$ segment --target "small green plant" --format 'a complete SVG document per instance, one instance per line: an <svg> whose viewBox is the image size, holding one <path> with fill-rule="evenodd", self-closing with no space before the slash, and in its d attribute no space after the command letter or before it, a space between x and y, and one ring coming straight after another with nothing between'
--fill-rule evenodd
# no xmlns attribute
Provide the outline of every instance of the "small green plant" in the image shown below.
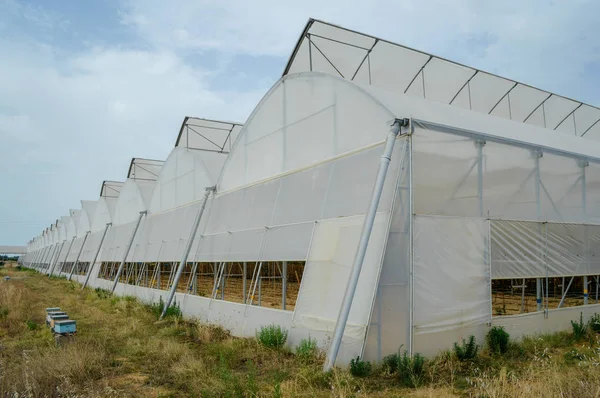
<svg viewBox="0 0 600 398"><path fill-rule="evenodd" d="M416 388L422 383L425 372L425 358L417 353L411 358L405 350L402 356L398 356L398 363L397 370L401 382L404 386L409 387Z"/></svg>
<svg viewBox="0 0 600 398"><path fill-rule="evenodd" d="M460 346L458 343L454 343L454 353L457 358L462 362L470 360L475 359L477 355L479 347L476 343L475 337L472 334L466 342L463 338Z"/></svg>
<svg viewBox="0 0 600 398"><path fill-rule="evenodd" d="M392 354L383 358L382 364L389 372L393 374L394 373L398 370L398 366L400 359L400 355L398 354Z"/></svg>
<svg viewBox="0 0 600 398"><path fill-rule="evenodd" d="M568 351L566 351L563 355L563 357L566 363L571 364L576 363L582 361L586 359L586 356L575 348L572 349Z"/></svg>
<svg viewBox="0 0 600 398"><path fill-rule="evenodd" d="M98 298L102 299L106 299L110 297L111 295L109 291L101 288L97 288L96 287L95 292Z"/></svg>
<svg viewBox="0 0 600 398"><path fill-rule="evenodd" d="M371 372L372 367L370 362L361 360L360 357L355 357L357 358L351 360L350 365L350 372L353 376L358 377L364 377L368 376Z"/></svg>
<svg viewBox="0 0 600 398"><path fill-rule="evenodd" d="M9 312L9 311L8 307L2 306L0 306L0 319L3 319L7 317Z"/></svg>
<svg viewBox="0 0 600 398"><path fill-rule="evenodd" d="M309 362L315 358L318 354L318 350L317 341L309 337L308 339L302 339L297 347L295 351L297 356L301 361L305 362Z"/></svg>
<svg viewBox="0 0 600 398"><path fill-rule="evenodd" d="M36 322L30 319L28 319L27 321L26 319L26 323L28 330L33 331L39 329L39 324Z"/></svg>
<svg viewBox="0 0 600 398"><path fill-rule="evenodd" d="M583 322L583 315L581 311L580 315L580 319L579 322L571 321L573 337L577 340L580 340L587 335L588 328L587 324Z"/></svg>
<svg viewBox="0 0 600 398"><path fill-rule="evenodd" d="M274 349L279 349L283 348L287 340L288 331L278 325L273 324L266 326L262 326L256 334L256 338L260 344L266 347Z"/></svg>
<svg viewBox="0 0 600 398"><path fill-rule="evenodd" d="M499 326L495 326L491 328L486 336L486 342L489 349L492 353L498 353L503 354L507 352L509 347L510 335L505 331L503 327Z"/></svg>
<svg viewBox="0 0 600 398"><path fill-rule="evenodd" d="M174 303L169 306L165 312L164 318L174 318L180 320L183 316L181 309L175 298ZM161 295L158 303L151 303L150 308L151 312L158 318L162 315L165 304Z"/></svg>
<svg viewBox="0 0 600 398"><path fill-rule="evenodd" d="M600 333L600 314L594 313L591 317L589 321L589 325L590 329L597 333Z"/></svg>

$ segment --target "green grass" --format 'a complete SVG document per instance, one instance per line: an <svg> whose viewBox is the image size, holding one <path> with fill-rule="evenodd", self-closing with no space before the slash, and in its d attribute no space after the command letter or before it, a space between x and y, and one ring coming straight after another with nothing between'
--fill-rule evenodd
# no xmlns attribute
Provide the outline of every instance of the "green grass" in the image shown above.
<svg viewBox="0 0 600 398"><path fill-rule="evenodd" d="M259 343L265 347L273 349L278 350L282 349L285 345L287 340L288 331L283 328L279 325L271 324L273 325L262 326L256 334L256 338Z"/></svg>

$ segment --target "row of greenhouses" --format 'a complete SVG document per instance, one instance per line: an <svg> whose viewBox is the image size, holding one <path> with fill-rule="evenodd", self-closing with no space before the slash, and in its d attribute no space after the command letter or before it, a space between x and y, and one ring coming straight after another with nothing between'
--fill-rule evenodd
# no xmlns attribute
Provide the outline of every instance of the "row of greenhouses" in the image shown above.
<svg viewBox="0 0 600 398"><path fill-rule="evenodd" d="M63 276L82 285L153 302L178 303L184 315L224 326L237 336L253 336L261 326L277 323L289 331L288 342L292 347L310 336L328 353L326 368L360 356L374 362L400 349L431 356L472 334L480 341L492 326L502 326L514 337L570 328L570 321L600 311L598 302L600 255L600 109L596 107L377 38L311 19L298 40L283 74L243 124L189 117L185 118L166 161L133 158L124 181L103 181L96 200L82 200L80 209L70 210L29 242L23 264L48 275Z"/></svg>

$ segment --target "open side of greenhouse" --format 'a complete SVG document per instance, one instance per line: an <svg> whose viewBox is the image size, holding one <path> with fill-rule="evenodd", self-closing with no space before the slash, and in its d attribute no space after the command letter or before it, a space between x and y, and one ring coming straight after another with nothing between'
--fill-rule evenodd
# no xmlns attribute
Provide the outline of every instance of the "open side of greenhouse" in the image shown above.
<svg viewBox="0 0 600 398"><path fill-rule="evenodd" d="M600 112L598 108L359 33L311 19L300 38L282 78L266 94L244 125L186 117L169 158L147 174L142 167L124 183L104 182L99 201L82 203L82 210L62 218L31 242L25 264L50 273L57 261L68 265L60 270L81 283L154 302L173 297L185 315L220 324L238 336L254 336L257 328L274 322L288 329L291 346L310 336L324 348L335 342L347 291L352 298L336 362L343 365L356 355L375 361L402 348L430 356L473 334L480 342L491 326L504 326L513 337L570 328L570 321L599 312L598 298L600 267L597 244L600 239L600 142ZM369 223L373 222L354 292L352 286L356 254ZM407 119L396 138L390 139L390 125ZM390 160L386 175L382 175L380 165Z"/></svg>

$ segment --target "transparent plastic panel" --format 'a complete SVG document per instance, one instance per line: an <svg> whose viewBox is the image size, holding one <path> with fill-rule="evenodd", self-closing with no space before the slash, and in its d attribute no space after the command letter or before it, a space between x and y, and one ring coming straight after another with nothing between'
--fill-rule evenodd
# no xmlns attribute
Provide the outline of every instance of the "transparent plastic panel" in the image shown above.
<svg viewBox="0 0 600 398"><path fill-rule="evenodd" d="M500 278L539 277L545 277L545 271L544 255L546 250L545 239L545 228L541 223L517 221L507 221L491 220L491 252L492 278L496 279Z"/></svg>
<svg viewBox="0 0 600 398"><path fill-rule="evenodd" d="M454 97L473 74L474 70L436 58L433 58L426 66L423 71L425 88L425 98L447 104L449 104Z"/></svg>
<svg viewBox="0 0 600 398"><path fill-rule="evenodd" d="M581 135L587 130L595 123L597 123L600 119L600 109L596 108L587 105L583 105L574 112L574 116L577 135Z"/></svg>
<svg viewBox="0 0 600 398"><path fill-rule="evenodd" d="M271 90L257 108L242 131L234 148L224 168L220 183L220 190L225 191L317 163L346 152L352 151L382 141L386 136L388 127L385 122L393 117L390 112L357 86L331 76L321 74L309 75L289 75Z"/></svg>
<svg viewBox="0 0 600 398"><path fill-rule="evenodd" d="M367 49L371 48L375 42L375 39L359 33L353 32L334 26L316 21L312 25L309 31L310 34L326 37L340 42L349 44Z"/></svg>
<svg viewBox="0 0 600 398"><path fill-rule="evenodd" d="M276 227L268 230L267 239L265 243L261 259L267 261L304 261L307 257L312 234L315 223L310 222Z"/></svg>
<svg viewBox="0 0 600 398"><path fill-rule="evenodd" d="M451 330L491 322L491 296L490 287L491 279L488 252L488 239L489 221L479 219L424 217L416 216L414 220L414 327L416 335Z"/></svg>
<svg viewBox="0 0 600 398"><path fill-rule="evenodd" d="M110 202L116 202L117 198L109 198L101 197L97 202L93 218L91 224L91 228L92 232L103 230L107 223L112 223L112 212L110 208Z"/></svg>
<svg viewBox="0 0 600 398"><path fill-rule="evenodd" d="M310 39L315 47L319 48L317 50L323 53L324 57L326 57L339 72L341 76L347 79L352 79L366 56L368 51L369 50L341 43L317 36L311 35ZM313 53L315 50L313 47Z"/></svg>
<svg viewBox="0 0 600 398"><path fill-rule="evenodd" d="M520 84L519 84L510 92L510 103L512 120L524 122L529 115L548 97L548 93L541 90Z"/></svg>
<svg viewBox="0 0 600 398"><path fill-rule="evenodd" d="M508 92L514 85L512 81L482 72L478 72L471 80L469 84L469 89L472 105L472 109L486 114L490 112L493 108Z"/></svg>
<svg viewBox="0 0 600 398"><path fill-rule="evenodd" d="M380 41L374 47L370 55L371 83L372 85L404 93L413 79L430 57L429 56L418 52L396 46L390 43Z"/></svg>
<svg viewBox="0 0 600 398"><path fill-rule="evenodd" d="M580 103L559 96L553 95L544 102L546 126L551 129L556 129L558 125L561 121L575 110L580 104Z"/></svg>
<svg viewBox="0 0 600 398"><path fill-rule="evenodd" d="M119 225L128 223L137 220L140 211L145 211L146 209L145 204L138 186L138 181L129 178L125 183L121 190L120 196L117 200L116 210L115 211L114 224Z"/></svg>
<svg viewBox="0 0 600 398"><path fill-rule="evenodd" d="M329 333L333 332L347 284L364 220L363 216L342 218L320 222L316 225L308 258L305 268L292 322L292 328ZM341 351L349 352L355 357L360 355L363 346L381 264L389 217L389 213L379 213L376 217L375 222L343 338Z"/></svg>

